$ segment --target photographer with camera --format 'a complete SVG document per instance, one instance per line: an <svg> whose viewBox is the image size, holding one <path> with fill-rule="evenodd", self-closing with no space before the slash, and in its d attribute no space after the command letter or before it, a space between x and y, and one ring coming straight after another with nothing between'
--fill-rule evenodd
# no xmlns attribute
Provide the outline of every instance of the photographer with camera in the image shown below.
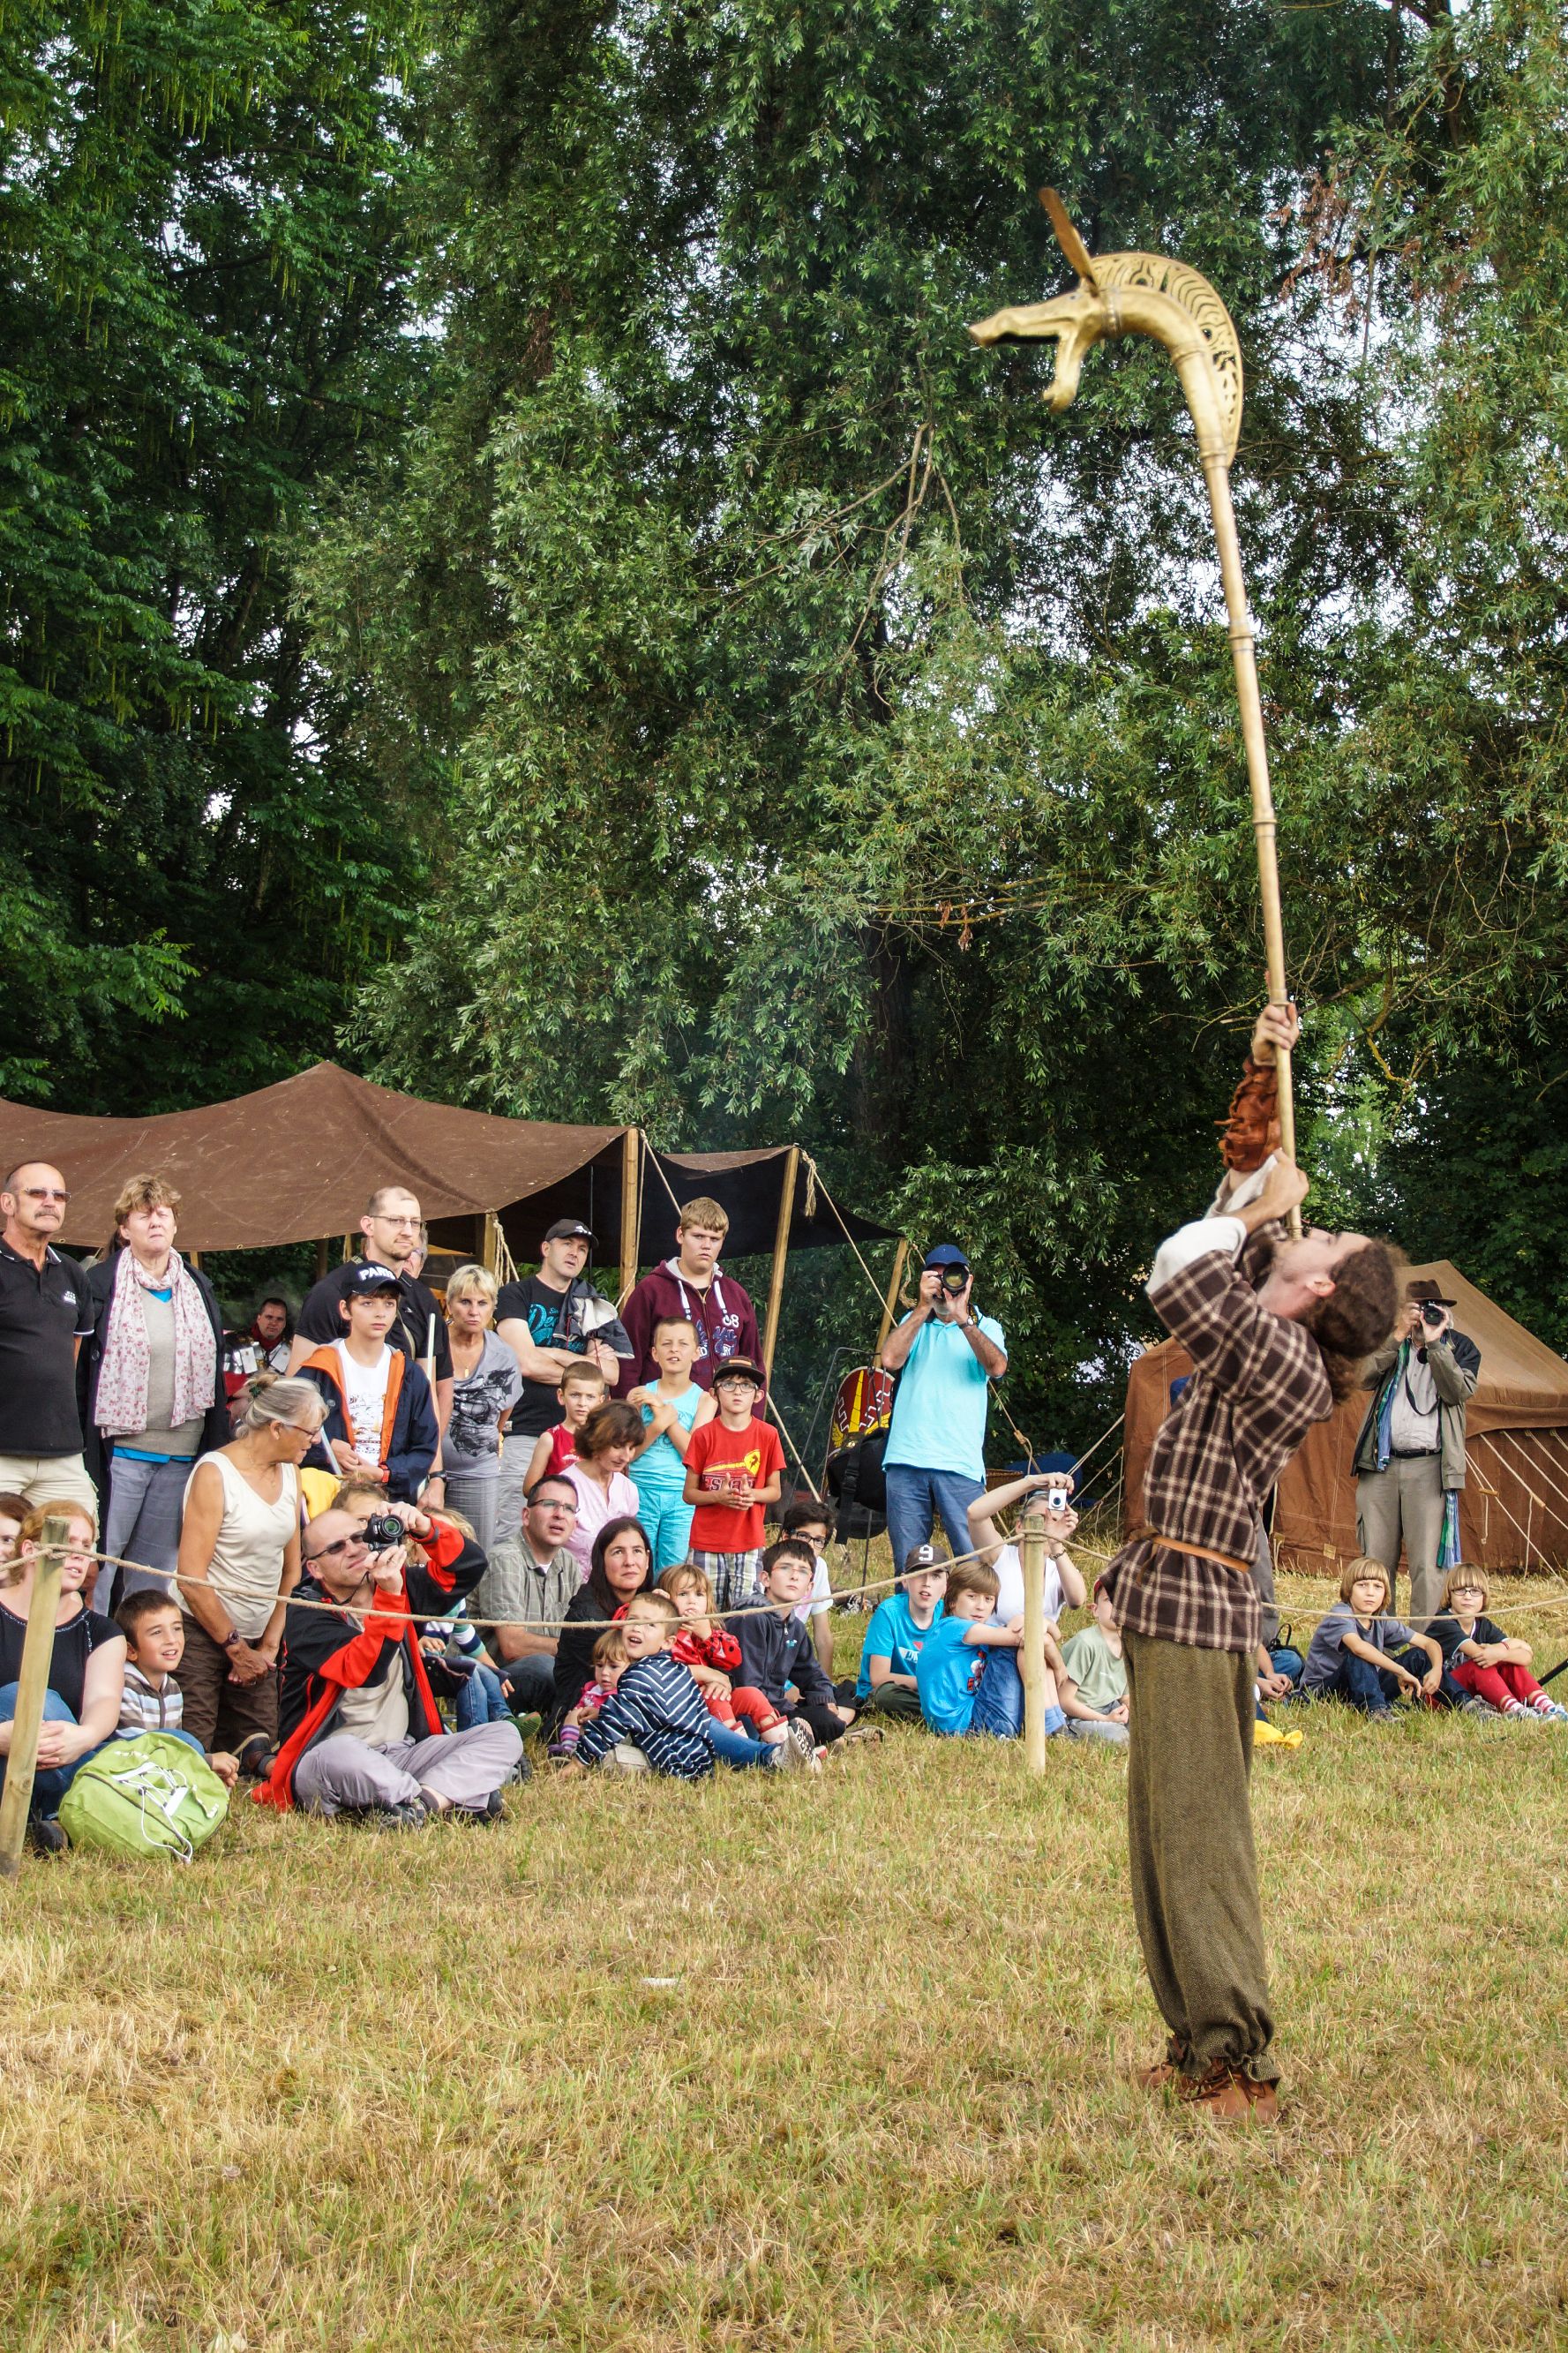
<svg viewBox="0 0 1568 2353"><path fill-rule="evenodd" d="M984 1449L989 1381L1006 1373L1004 1329L994 1318L976 1316L971 1308L973 1274L962 1250L945 1242L930 1250L924 1262L916 1306L888 1336L879 1359L885 1369L900 1376L883 1461L889 1534L895 1563L928 1539L939 1516L955 1556L966 1556L972 1548L967 1508L984 1490Z"/></svg>
<svg viewBox="0 0 1568 2353"><path fill-rule="evenodd" d="M445 1733L418 1638L422 1621L444 1617L478 1584L486 1566L483 1553L451 1523L405 1503L391 1501L362 1521L348 1510L330 1509L309 1523L302 1539L303 1574L285 1614L279 1714L281 1746L259 1798L281 1810L354 1814L377 1828L415 1829L438 1815L471 1823L500 1817L501 1785L516 1775L522 1755L521 1736L510 1721L483 1724L465 1732Z"/></svg>
<svg viewBox="0 0 1568 2353"><path fill-rule="evenodd" d="M1376 1392L1359 1435L1355 1454L1359 1551L1386 1567L1390 1580L1389 1609L1394 1608L1396 1574L1402 1543L1410 1566L1410 1621L1422 1632L1439 1610L1445 1573L1459 1559L1458 1496L1466 1482L1466 1407L1477 1386L1481 1359L1475 1343L1452 1326L1453 1300L1442 1297L1436 1282L1421 1278L1408 1282L1405 1327L1368 1360L1364 1385Z"/></svg>

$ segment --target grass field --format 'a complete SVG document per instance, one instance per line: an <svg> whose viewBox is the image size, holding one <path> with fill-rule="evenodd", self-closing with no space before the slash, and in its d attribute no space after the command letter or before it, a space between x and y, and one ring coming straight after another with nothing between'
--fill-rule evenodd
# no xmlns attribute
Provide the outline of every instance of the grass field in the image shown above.
<svg viewBox="0 0 1568 2353"><path fill-rule="evenodd" d="M987 2353L1034 2348L1495 2347L1568 2343L1565 1736L1464 1716L1372 1725L1320 1710L1299 1753L1258 1756L1257 1811L1288 2114L1278 2133L1226 2130L1138 2093L1126 2073L1162 2041L1139 1971L1123 1874L1121 1757L1056 1741L1036 1784L1015 1751L897 1733L812 1778L734 1776L696 1789L640 1780L527 1786L500 1829L385 1839L237 1807L234 1821L188 1871L118 1866L85 1854L32 1866L5 1904L2 2344L8 2353L351 2353L719 2348ZM1532 1617L1542 1585L1509 1588L1500 1613L1551 1662L1568 1645L1568 1616ZM1299 1585L1286 1612L1323 1604ZM838 1620L852 1657L863 1620Z"/></svg>

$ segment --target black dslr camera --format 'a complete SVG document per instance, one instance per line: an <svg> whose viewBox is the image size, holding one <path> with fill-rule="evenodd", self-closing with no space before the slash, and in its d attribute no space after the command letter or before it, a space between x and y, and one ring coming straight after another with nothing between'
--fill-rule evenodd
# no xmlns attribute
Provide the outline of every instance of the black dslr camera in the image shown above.
<svg viewBox="0 0 1568 2353"><path fill-rule="evenodd" d="M363 1524L363 1536L367 1548L374 1552L388 1550L406 1542L407 1531L400 1519L391 1514L372 1514Z"/></svg>
<svg viewBox="0 0 1568 2353"><path fill-rule="evenodd" d="M940 1279L942 1291L950 1298L955 1298L963 1293L971 1278L971 1271L966 1265L950 1265L941 1269Z"/></svg>
<svg viewBox="0 0 1568 2353"><path fill-rule="evenodd" d="M1432 1302L1424 1302L1421 1305L1421 1315L1423 1323L1427 1328L1435 1330L1441 1326L1444 1319L1445 1311L1441 1305Z"/></svg>

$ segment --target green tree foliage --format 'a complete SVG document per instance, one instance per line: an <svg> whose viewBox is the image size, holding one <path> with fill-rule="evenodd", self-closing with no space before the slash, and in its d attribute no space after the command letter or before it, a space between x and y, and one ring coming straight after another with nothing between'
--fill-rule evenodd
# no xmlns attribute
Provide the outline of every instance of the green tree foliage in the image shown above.
<svg viewBox="0 0 1568 2353"><path fill-rule="evenodd" d="M1323 369L1301 383L1270 301L1289 258L1278 197L1324 163L1327 125L1374 100L1384 28L1375 7L1314 15L1148 5L1089 14L1060 6L697 11L646 0L596 18L544 5L479 9L452 82L451 190L435 283L447 329L431 413L387 486L349 498L308 579L324 654L358 693L382 759L446 797L450 833L428 913L363 1005L356 1040L382 1077L533 1113L634 1115L662 1137L723 1141L805 1127L858 1198L963 1237L1014 1329L1023 1401L1117 1350L1138 1314L1131 1271L1174 1201L1201 1199L1237 1039L1214 1026L1257 987L1244 789L1223 634L1214 627L1195 472L1173 377L1131 352L1098 372L1069 433L1045 422L1039 353L980 354L963 322L1058 272L1032 188L1056 178L1098 245L1173 246L1224 283L1258 358L1253 416L1266 457L1247 501L1259 567L1332 594L1361 555L1362 524L1331 499L1355 437L1352 389ZM1329 526L1293 505L1298 459L1322 491Z"/></svg>
<svg viewBox="0 0 1568 2353"><path fill-rule="evenodd" d="M406 5L260 0L21 0L6 6L0 52L0 244L7 292L0 379L0 791L9 851L0 887L0 1089L77 1109L128 1112L208 1099L279 1077L330 1046L349 983L395 933L410 867L405 832L374 779L344 751L343 691L315 665L289 603L293 543L310 530L318 483L398 429L418 368L405 270L413 10Z"/></svg>

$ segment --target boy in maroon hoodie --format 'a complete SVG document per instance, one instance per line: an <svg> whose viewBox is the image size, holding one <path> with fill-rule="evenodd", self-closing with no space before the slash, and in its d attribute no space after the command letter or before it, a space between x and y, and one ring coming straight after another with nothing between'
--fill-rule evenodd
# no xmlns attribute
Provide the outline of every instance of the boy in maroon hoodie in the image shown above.
<svg viewBox="0 0 1568 2353"><path fill-rule="evenodd" d="M717 1264L729 1225L729 1217L718 1201L703 1197L685 1204L679 1211L676 1255L651 1270L631 1291L621 1317L633 1353L620 1366L618 1394L658 1379L661 1370L650 1353L656 1324L664 1317L690 1321L699 1343L690 1377L703 1389L711 1389L716 1370L731 1358L761 1359L760 1337L754 1307L745 1289Z"/></svg>

